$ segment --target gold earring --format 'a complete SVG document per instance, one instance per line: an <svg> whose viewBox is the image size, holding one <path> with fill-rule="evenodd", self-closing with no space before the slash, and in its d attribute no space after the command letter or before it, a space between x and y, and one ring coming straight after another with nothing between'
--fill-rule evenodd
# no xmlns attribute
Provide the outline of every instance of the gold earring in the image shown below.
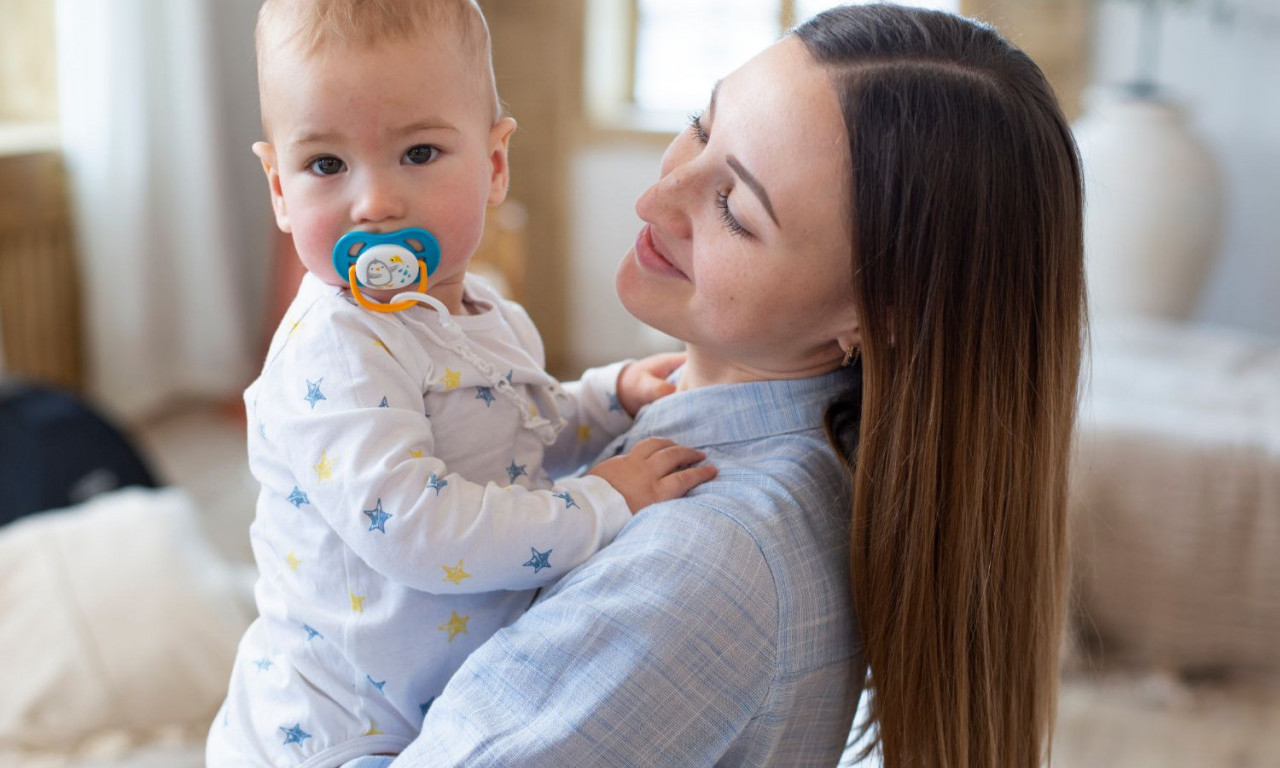
<svg viewBox="0 0 1280 768"><path fill-rule="evenodd" d="M859 355L859 347L851 345L845 352L845 353L841 366L846 367L850 365Z"/></svg>

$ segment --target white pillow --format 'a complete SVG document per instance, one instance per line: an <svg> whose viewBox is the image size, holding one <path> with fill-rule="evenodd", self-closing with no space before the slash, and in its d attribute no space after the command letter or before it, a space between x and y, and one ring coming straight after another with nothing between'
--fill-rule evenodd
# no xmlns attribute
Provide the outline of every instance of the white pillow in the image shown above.
<svg viewBox="0 0 1280 768"><path fill-rule="evenodd" d="M0 529L0 677L4 691L0 699L0 749L67 749L104 730L120 730L145 735L172 725L209 723L223 698L237 643L252 617L251 575L218 559L205 540L191 499L179 489L144 490L131 488L105 494L74 508L27 517Z"/></svg>

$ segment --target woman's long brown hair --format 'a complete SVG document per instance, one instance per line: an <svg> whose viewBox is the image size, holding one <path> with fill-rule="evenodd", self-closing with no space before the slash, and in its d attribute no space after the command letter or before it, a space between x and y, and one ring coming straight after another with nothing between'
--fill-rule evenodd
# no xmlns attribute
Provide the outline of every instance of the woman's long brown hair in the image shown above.
<svg viewBox="0 0 1280 768"><path fill-rule="evenodd" d="M1085 323L1081 173L1073 139L1046 79L1032 61L987 26L952 15L893 6L852 6L828 11L793 31L830 74L842 103L851 149L854 294L860 312L862 385L830 407L827 432L848 466L855 484L851 531L852 590L869 673L869 721L863 725L882 753L885 768L1033 768L1045 761L1053 726L1067 571L1065 525L1068 464Z"/></svg>

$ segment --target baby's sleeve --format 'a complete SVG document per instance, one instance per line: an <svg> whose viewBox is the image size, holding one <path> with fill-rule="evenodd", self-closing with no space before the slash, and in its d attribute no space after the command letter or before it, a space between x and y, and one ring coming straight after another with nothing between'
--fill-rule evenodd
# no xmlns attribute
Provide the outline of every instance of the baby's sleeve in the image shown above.
<svg viewBox="0 0 1280 768"><path fill-rule="evenodd" d="M617 381L622 370L631 360L586 370L579 381L564 383L563 388L573 405L565 415L567 423L554 444L548 448L543 465L553 477L567 475L594 462L608 443L631 427L634 421L621 405L617 393Z"/></svg>
<svg viewBox="0 0 1280 768"><path fill-rule="evenodd" d="M270 417L260 425L264 439L274 440L296 482L297 514L320 514L345 545L373 569L408 587L439 594L527 589L551 583L612 540L631 517L624 498L603 479L592 476L570 479L547 490L532 490L516 485L472 482L452 471L437 455L437 437L423 408L423 392L432 370L415 355L397 356L393 351L407 346L379 336L388 330L364 318L337 314L315 328L303 329L273 364L269 384L259 396L270 398L270 407L256 409Z"/></svg>

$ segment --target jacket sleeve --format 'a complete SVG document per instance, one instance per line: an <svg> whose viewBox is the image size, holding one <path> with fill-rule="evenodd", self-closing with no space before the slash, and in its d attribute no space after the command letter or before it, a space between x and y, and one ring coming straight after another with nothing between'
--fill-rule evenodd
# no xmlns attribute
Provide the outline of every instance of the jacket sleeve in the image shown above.
<svg viewBox="0 0 1280 768"><path fill-rule="evenodd" d="M730 519L687 498L648 507L625 529L616 542L565 578L518 620L475 651L428 710L420 736L393 762L394 767L535 765L612 766L715 766L767 699L777 666L778 600L772 574L755 540Z"/></svg>
<svg viewBox="0 0 1280 768"><path fill-rule="evenodd" d="M353 313L338 312L313 321L272 360L269 385L259 397L269 397L261 439L275 439L309 505L298 510L321 514L343 542L373 569L411 588L443 594L525 589L550 584L609 542L631 517L624 499L604 480L591 476L569 479L548 490L532 490L516 485L472 482L452 471L437 457L438 437L423 410L423 391L431 371L419 356L394 354L408 343L380 337L377 322Z"/></svg>

